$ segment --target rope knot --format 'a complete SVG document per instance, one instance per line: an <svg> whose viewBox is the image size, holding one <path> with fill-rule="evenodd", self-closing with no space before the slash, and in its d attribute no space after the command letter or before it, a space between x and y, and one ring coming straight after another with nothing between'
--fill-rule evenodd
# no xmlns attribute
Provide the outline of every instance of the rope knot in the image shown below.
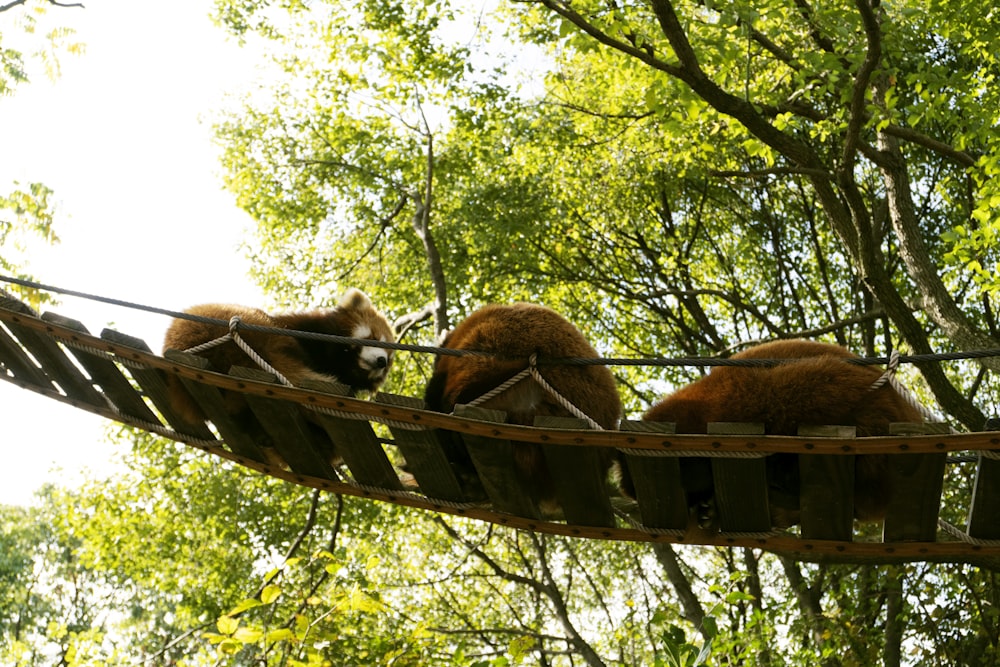
<svg viewBox="0 0 1000 667"><path fill-rule="evenodd" d="M885 372L871 385L870 390L874 391L884 386L885 384L890 383L895 387L895 378L896 372L899 366L899 362L900 356L898 350L893 349L890 354Z"/></svg>
<svg viewBox="0 0 1000 667"><path fill-rule="evenodd" d="M241 319L239 315L235 315L230 318L229 323L229 332L231 336L236 337L237 335L238 329L241 324Z"/></svg>

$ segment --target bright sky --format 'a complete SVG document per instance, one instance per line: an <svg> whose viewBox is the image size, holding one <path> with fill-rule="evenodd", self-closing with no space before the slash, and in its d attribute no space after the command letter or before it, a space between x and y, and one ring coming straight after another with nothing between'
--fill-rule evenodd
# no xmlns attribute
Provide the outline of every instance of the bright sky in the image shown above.
<svg viewBox="0 0 1000 667"><path fill-rule="evenodd" d="M137 2L133 0L90 0L84 9L49 9L49 20L73 28L87 49L82 57L62 56L63 76L53 84L39 71L12 96L0 98L0 194L39 180L54 189L57 206L56 231L62 242L51 249L40 243L29 254L29 271L42 283L177 310L201 301L262 302L246 275L247 264L237 247L249 219L222 188L221 171L211 136L210 115L222 106L225 94L246 90L258 76L251 58L209 21L210 2ZM103 437L108 421L0 381L2 463L0 467L0 504L31 503L33 491L47 481L71 486L88 466L98 475L109 474L115 447ZM166 318L61 296L61 304L49 309L81 321L95 334L107 325L145 340L155 351L160 349ZM0 14L0 31L7 47L17 29L13 25L15 11Z"/></svg>

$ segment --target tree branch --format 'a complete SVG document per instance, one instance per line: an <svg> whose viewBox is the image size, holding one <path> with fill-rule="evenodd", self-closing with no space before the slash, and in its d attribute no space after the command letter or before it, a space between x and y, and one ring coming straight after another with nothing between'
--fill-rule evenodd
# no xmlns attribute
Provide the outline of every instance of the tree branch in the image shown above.
<svg viewBox="0 0 1000 667"><path fill-rule="evenodd" d="M45 0L52 6L68 8L84 8L83 3L67 3L59 2L56 0ZM25 4L28 0L14 0L4 5L0 5L0 14L17 6Z"/></svg>
<svg viewBox="0 0 1000 667"><path fill-rule="evenodd" d="M413 227L424 248L435 296L434 310L435 332L438 336L450 327L447 306L447 282L439 250L431 230L431 215L433 196L435 159L433 134L425 117L418 97L417 102L424 124L426 143L425 171L422 194L415 192L411 194L417 206L413 216Z"/></svg>
<svg viewBox="0 0 1000 667"><path fill-rule="evenodd" d="M545 584L543 590L555 609L557 617L570 638L572 644L590 667L606 667L603 661L592 647L582 637L573 624L563 596L553 577L549 566L542 536L534 532L529 532L529 536L540 563Z"/></svg>
<svg viewBox="0 0 1000 667"><path fill-rule="evenodd" d="M671 545L666 543L653 543L653 549L654 553L663 568L681 603L683 617L694 626L707 642L713 638L705 631L704 622L706 614L687 577L681 569L679 560Z"/></svg>

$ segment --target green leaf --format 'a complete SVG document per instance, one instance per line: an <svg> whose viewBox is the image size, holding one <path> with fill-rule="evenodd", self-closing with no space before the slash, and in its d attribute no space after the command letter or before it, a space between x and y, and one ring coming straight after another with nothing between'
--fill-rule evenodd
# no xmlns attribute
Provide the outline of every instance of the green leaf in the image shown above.
<svg viewBox="0 0 1000 667"><path fill-rule="evenodd" d="M221 616L217 622L217 628L222 635L232 635L237 629L240 623L239 619L228 616Z"/></svg>
<svg viewBox="0 0 1000 667"><path fill-rule="evenodd" d="M260 601L264 604L271 604L281 595L281 587L274 585L267 585L262 591Z"/></svg>

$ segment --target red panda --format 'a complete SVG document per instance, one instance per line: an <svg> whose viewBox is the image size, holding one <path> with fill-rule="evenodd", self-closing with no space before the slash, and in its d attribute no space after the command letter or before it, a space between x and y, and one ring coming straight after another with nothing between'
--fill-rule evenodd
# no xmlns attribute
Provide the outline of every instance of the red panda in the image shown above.
<svg viewBox="0 0 1000 667"><path fill-rule="evenodd" d="M921 422L922 414L888 384L876 389L870 388L883 372L879 368L848 363L845 359L857 356L840 346L805 340L787 340L762 344L734 355L732 359L785 359L792 360L772 367L718 366L707 376L665 397L645 413L644 420L676 423L677 433L706 433L709 422L752 422L765 424L765 434L796 435L799 425L843 425L856 427L858 436L888 435L891 422ZM861 520L879 520L883 518L889 498L887 458L883 455L862 455L855 459L854 515ZM768 459L769 496L772 504L772 518L778 528L797 523L799 490L798 461L796 455L770 455ZM691 503L711 496L711 474L706 460L688 459L682 472ZM629 492L630 482L625 480L625 492Z"/></svg>
<svg viewBox="0 0 1000 667"><path fill-rule="evenodd" d="M463 321L445 338L442 347L483 352L484 356L439 356L425 391L427 409L448 413L458 404L468 403L482 396L526 368L532 354L540 359L567 358L597 358L597 353L573 324L549 308L528 302L508 305L489 305L478 310ZM617 429L622 409L614 376L606 366L540 365L539 372L556 391L605 429ZM536 416L574 416L533 380L526 378L503 393L483 403L481 407L506 411L508 423L532 425ZM558 512L553 483L541 449L530 443L513 443L516 470L532 490L541 510L550 515ZM462 442L454 435L455 440L448 443L449 455L461 475L472 473L472 464ZM609 449L605 469L611 465L612 454Z"/></svg>
<svg viewBox="0 0 1000 667"><path fill-rule="evenodd" d="M385 381L393 356L393 350L361 344L348 344L244 330L238 332L248 345L295 386L306 380L333 381L348 385L354 390L374 391ZM256 308L223 304L202 304L186 310L188 314L227 321L234 316L240 316L242 323L394 343L393 329L383 315L374 308L368 295L352 287L342 297L335 308L270 315ZM184 351L226 335L228 327L178 318L172 321L165 335L164 348ZM211 370L224 373L236 365L255 367L255 363L234 342L230 341L197 353L209 360ZM170 375L168 387L170 403L182 417L193 423L204 421L207 417L182 388L178 379ZM228 393L227 408L234 414L242 410L246 404L237 395Z"/></svg>

